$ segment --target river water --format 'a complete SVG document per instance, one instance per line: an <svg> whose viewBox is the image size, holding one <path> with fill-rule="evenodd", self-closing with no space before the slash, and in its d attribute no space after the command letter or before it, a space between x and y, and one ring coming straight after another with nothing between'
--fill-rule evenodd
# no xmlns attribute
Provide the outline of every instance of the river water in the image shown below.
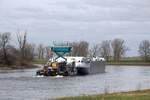
<svg viewBox="0 0 150 100"><path fill-rule="evenodd" d="M107 66L106 69L106 73L104 73L93 75L80 76L68 77L60 77L62 78L54 77L37 77L36 78L35 73L37 69L16 70L0 70L0 100L45 100L60 97L69 96L88 95L105 93L120 92L136 90L143 89L150 89L150 67L138 66Z"/></svg>

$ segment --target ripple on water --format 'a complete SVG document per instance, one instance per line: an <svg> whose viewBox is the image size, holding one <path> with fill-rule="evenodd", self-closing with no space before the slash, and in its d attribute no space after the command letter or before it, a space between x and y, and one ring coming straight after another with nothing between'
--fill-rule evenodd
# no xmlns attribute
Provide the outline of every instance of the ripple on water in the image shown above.
<svg viewBox="0 0 150 100"><path fill-rule="evenodd" d="M82 76L68 77L37 77L36 78L35 73L37 69L19 70L9 70L5 71L0 70L0 95L1 99L6 100L10 99L13 100L18 100L22 99L29 100L39 100L48 98L52 98L64 96L71 96L84 95L102 93L107 92L111 92L128 91L140 89L150 88L150 69L149 67L125 66L115 67L117 66L107 66L106 69L106 73L99 74L93 75Z"/></svg>

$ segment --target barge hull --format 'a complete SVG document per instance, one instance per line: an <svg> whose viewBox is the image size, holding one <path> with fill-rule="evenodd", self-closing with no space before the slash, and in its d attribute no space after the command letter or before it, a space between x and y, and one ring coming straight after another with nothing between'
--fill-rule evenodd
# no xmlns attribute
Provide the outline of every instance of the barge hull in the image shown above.
<svg viewBox="0 0 150 100"><path fill-rule="evenodd" d="M86 66L82 67L81 66L79 67L78 65L77 70L78 75L84 75L91 74L104 73L105 72L105 68L106 62L104 61L92 61L91 63L90 61L90 66Z"/></svg>

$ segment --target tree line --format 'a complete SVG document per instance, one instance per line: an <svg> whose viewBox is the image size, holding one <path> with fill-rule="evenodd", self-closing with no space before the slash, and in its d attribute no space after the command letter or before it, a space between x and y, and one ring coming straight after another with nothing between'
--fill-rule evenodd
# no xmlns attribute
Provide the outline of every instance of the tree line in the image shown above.
<svg viewBox="0 0 150 100"><path fill-rule="evenodd" d="M32 60L36 58L40 59L44 59L44 53L48 59L49 58L51 54L50 53L50 49L49 47L45 47L41 44L40 43L37 47L36 44L30 43L29 42L28 40L27 42L27 33L26 31L24 32L20 32L16 33L16 38L17 42L16 46L15 44L12 44L12 40L13 41L11 37L11 33L8 32L0 33L0 65L12 65L25 66L29 65Z"/></svg>
<svg viewBox="0 0 150 100"><path fill-rule="evenodd" d="M73 50L72 55L75 56L77 55L75 54L80 54L76 56L88 56L93 57L100 56L105 58L107 62L108 61L113 60L113 61L118 62L124 57L126 53L129 49L126 45L124 40L122 39L115 38L117 39L109 40L105 40L98 44L94 44L93 46L89 48L89 46L88 42L84 41L82 41L78 43L74 43L73 47L75 47L75 50ZM150 61L150 41L148 40L142 40L139 45L138 51L139 53L139 57L143 59L143 61L148 62Z"/></svg>
<svg viewBox="0 0 150 100"><path fill-rule="evenodd" d="M16 33L16 35L17 45L13 45L12 42L11 33L8 32L0 33L0 65L24 65L36 58L41 59L46 59L50 58L53 54L51 51L49 46L45 46L42 44L34 44L27 41L27 33L26 31L24 32L20 32ZM71 56L83 56L94 57L99 56L104 57L108 62L111 58L112 59L117 62L121 60L121 59L126 53L129 50L125 43L126 42L122 39L114 39L112 40L107 40L100 42L102 43L95 44L91 46L89 44L87 41L82 41L69 43L73 48L72 52L68 55ZM148 40L144 40L140 42L138 51L139 53L139 55L145 62L150 61L150 41Z"/></svg>

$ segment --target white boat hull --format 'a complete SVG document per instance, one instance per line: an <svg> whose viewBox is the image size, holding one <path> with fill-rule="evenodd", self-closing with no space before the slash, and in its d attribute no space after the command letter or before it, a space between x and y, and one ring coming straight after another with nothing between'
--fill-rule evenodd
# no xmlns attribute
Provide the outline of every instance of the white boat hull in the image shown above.
<svg viewBox="0 0 150 100"><path fill-rule="evenodd" d="M77 74L82 75L90 74L103 73L105 72L105 61L91 61L90 63L86 64L84 63L77 66L76 65L77 69Z"/></svg>

